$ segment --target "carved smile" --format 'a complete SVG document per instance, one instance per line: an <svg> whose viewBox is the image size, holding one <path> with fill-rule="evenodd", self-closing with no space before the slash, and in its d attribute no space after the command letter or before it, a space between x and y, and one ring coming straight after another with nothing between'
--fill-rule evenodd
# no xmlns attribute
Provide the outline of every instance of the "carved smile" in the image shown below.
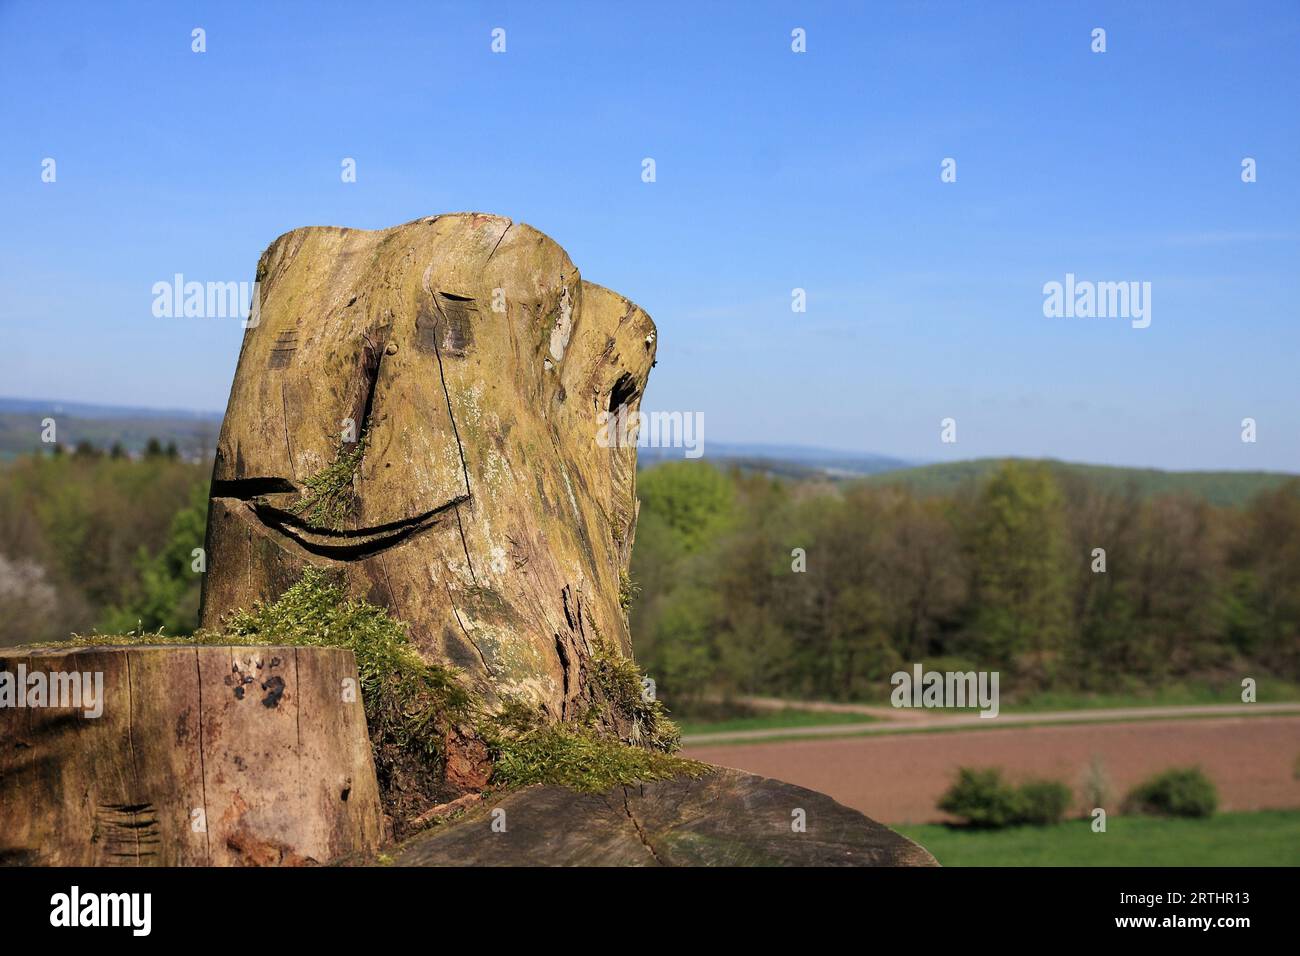
<svg viewBox="0 0 1300 956"><path fill-rule="evenodd" d="M294 540L312 553L344 560L352 560L365 558L397 545L411 537L438 524L445 512L468 500L468 496L460 496L434 509L411 518L371 528L338 531L308 527L296 516L261 500L252 502L251 508L265 526Z"/></svg>
<svg viewBox="0 0 1300 956"><path fill-rule="evenodd" d="M212 497L242 500L251 515L268 529L290 539L311 553L339 560L357 560L366 558L403 543L411 537L438 525L444 515L469 499L469 495L457 496L430 510L402 520L361 529L330 529L310 525L290 509L299 496L294 483L278 478L251 478L213 483Z"/></svg>

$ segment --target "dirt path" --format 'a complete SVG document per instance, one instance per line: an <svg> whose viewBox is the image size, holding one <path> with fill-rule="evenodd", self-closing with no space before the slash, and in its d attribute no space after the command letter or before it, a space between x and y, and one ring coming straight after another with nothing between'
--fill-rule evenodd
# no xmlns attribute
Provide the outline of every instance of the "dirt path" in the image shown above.
<svg viewBox="0 0 1300 956"><path fill-rule="evenodd" d="M1270 714L1300 714L1300 703L1271 703L1142 707L1018 713L1002 713L992 718L984 718L975 713L946 713L933 710L808 702L784 702L785 706L875 717L886 721L878 724L853 723L692 734L682 738L687 747L745 740L768 740L795 737L833 736L839 734L888 734L904 732L943 730L979 726L998 728L1006 725L1121 722L1135 720ZM770 709L763 698L749 698L745 701L762 709Z"/></svg>
<svg viewBox="0 0 1300 956"><path fill-rule="evenodd" d="M1199 764L1217 785L1224 811L1300 807L1300 716L1254 717L1091 724L948 733L879 735L723 746L686 745L686 756L775 778L820 791L882 822L894 824L928 822L945 818L934 807L959 766L1001 766L1013 781L1038 776L1063 780L1079 795L1081 781L1093 755L1100 759L1117 795L1107 802L1117 807L1120 799L1135 783L1167 767Z"/></svg>

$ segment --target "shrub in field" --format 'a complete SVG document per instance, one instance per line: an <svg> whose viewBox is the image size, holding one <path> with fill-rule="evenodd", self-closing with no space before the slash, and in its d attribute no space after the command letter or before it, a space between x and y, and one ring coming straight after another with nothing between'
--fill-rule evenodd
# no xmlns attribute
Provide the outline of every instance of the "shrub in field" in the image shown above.
<svg viewBox="0 0 1300 956"><path fill-rule="evenodd" d="M1217 810L1218 798L1216 787L1198 766L1167 770L1141 783L1130 792L1124 805L1127 812L1153 815L1187 817L1209 817Z"/></svg>
<svg viewBox="0 0 1300 956"><path fill-rule="evenodd" d="M1025 824L1042 825L1057 822L1063 817L1071 798L1070 788L1061 782L1046 780L1031 781L1017 787L1003 780L1001 770L997 768L963 768L958 769L957 779L939 801L938 808L963 820L972 827L996 828Z"/></svg>
<svg viewBox="0 0 1300 956"><path fill-rule="evenodd" d="M1002 780L1001 771L995 768L978 769L959 767L956 781L941 798L937 806L943 811L963 819L971 826L986 827L1001 827L1009 825L1015 812L1014 790Z"/></svg>
<svg viewBox="0 0 1300 956"><path fill-rule="evenodd" d="M1019 822L1035 825L1045 825L1059 822L1064 816L1069 806L1072 794L1070 788L1060 781L1046 780L1028 781L1020 787L1017 793L1019 808Z"/></svg>

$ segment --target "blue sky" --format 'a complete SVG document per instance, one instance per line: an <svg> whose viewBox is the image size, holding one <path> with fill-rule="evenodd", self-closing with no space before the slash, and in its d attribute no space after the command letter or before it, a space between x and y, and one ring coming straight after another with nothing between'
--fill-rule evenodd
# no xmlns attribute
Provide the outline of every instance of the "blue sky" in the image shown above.
<svg viewBox="0 0 1300 956"><path fill-rule="evenodd" d="M1295 3L780 3L44 4L0 1L0 337L0 395L181 408L223 408L243 333L234 320L154 318L150 287L178 272L202 281L250 280L259 252L282 231L319 223L378 229L437 212L480 209L526 221L560 241L587 278L631 296L658 321L660 348L645 407L705 412L707 440L807 444L933 460L1008 454L1169 468L1300 469L1300 6ZM1151 327L1134 330L1127 319L1044 318L1042 286L1069 273L1086 280L1151 282ZM942 418L957 419L957 444L940 443ZM342 158L357 159L357 183L340 182ZM792 28L807 30L807 54L790 51ZM193 27L207 30L207 53L190 52ZM1242 443L1240 421L1258 420L1258 442ZM507 53L490 52L492 28L506 29ZM1240 162L1255 157L1259 181L1242 183ZM1092 28L1106 29L1107 52L1090 52ZM790 311L794 287L807 289L807 313ZM957 182L939 181L943 158L957 160ZM42 158L57 160L57 182L41 182ZM641 182L642 158L656 160L657 182Z"/></svg>

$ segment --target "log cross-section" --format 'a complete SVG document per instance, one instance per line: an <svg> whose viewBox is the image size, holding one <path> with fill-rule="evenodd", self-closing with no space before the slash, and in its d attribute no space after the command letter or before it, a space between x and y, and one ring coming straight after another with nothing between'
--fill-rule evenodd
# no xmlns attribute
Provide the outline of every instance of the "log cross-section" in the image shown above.
<svg viewBox="0 0 1300 956"><path fill-rule="evenodd" d="M383 839L384 827L354 656L342 647L150 646L0 650L0 865L304 865L376 849Z"/></svg>

